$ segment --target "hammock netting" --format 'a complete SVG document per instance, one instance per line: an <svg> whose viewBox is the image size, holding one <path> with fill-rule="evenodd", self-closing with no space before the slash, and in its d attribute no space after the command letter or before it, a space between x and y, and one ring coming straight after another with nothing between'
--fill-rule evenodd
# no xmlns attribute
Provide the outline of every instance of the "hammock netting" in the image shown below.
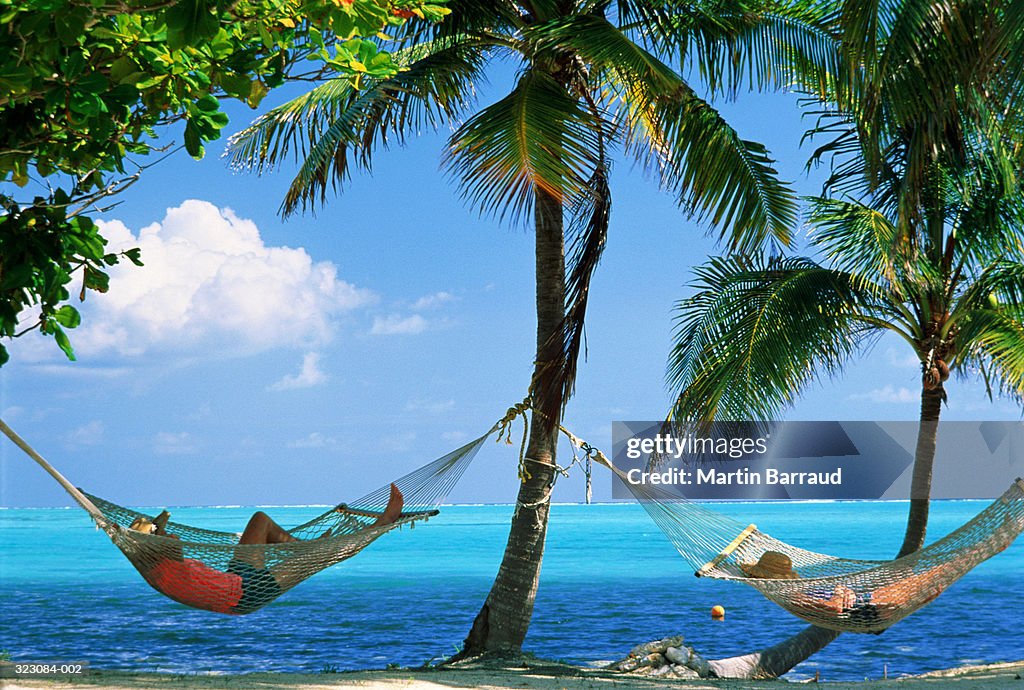
<svg viewBox="0 0 1024 690"><path fill-rule="evenodd" d="M166 523L166 536L143 533L128 528L139 517L152 517L89 494L84 494L100 512L94 519L150 585L173 600L192 607L227 614L245 614L257 610L307 578L354 555L391 530L424 521L440 512L435 508L443 501L482 445L488 434L394 481L404 497L403 513L394 523L374 525L388 503L390 484L350 503L342 504L287 532L300 541L272 544L239 545L239 533L206 530L175 522Z"/></svg>
<svg viewBox="0 0 1024 690"><path fill-rule="evenodd" d="M1024 480L1018 479L1006 492L963 526L913 554L894 560L863 560L839 558L798 548L697 503L670 494L656 487L632 484L609 463L683 557L694 567L697 576L743 582L791 613L818 626L846 632L878 633L918 610L977 565L1007 548L1024 529ZM768 579L749 576L742 568L756 564L764 553L772 551L787 555L798 577L793 579Z"/></svg>
<svg viewBox="0 0 1024 690"><path fill-rule="evenodd" d="M1005 493L963 526L915 553L895 560L845 559L798 548L725 515L652 486L634 484L600 452L562 429L588 456L610 468L632 492L698 576L743 582L796 616L822 627L847 632L878 633L918 610L977 565L1007 548L1024 530L1024 480L1018 479ZM257 610L313 574L353 556L388 531L431 518L487 438L521 413L517 406L483 436L393 482L404 496L403 512L393 523L377 524L391 494L390 483L351 503L342 504L288 531L297 541L273 544L238 544L240 534L201 529L170 521L165 527L168 536L143 533L129 528L137 518L150 517L83 492L70 483L0 420L0 430L35 460L85 508L151 586L172 599L192 607L228 614L244 614ZM768 551L787 556L796 575L788 579L751 577L749 571Z"/></svg>

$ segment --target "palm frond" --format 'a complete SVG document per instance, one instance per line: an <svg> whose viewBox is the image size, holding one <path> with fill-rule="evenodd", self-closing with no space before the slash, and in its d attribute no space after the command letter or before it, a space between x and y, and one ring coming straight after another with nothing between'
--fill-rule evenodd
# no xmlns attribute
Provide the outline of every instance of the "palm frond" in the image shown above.
<svg viewBox="0 0 1024 690"><path fill-rule="evenodd" d="M390 78L369 83L357 90L342 80L332 80L291 101L268 112L229 140L228 156L232 166L253 169L260 173L280 165L291 155L303 162L281 206L285 215L318 202L324 203L329 188L337 190L354 166L369 170L375 149L388 145L391 135L401 144L406 133L425 127L436 127L461 113L473 98L473 82L480 77L489 44L475 39L465 39L452 45L448 41L416 46L396 55L397 59L414 59L405 70Z"/></svg>
<svg viewBox="0 0 1024 690"><path fill-rule="evenodd" d="M1012 313L1024 309L1024 265L1019 261L998 260L977 271L970 284L957 299L958 309L971 313L978 311L998 310L1005 308ZM954 316L960 317L954 312Z"/></svg>
<svg viewBox="0 0 1024 690"><path fill-rule="evenodd" d="M519 4L505 0L448 0L444 5L450 12L441 22L433 22L411 19L392 33L401 42L428 42L456 38L462 36L478 36L486 34L501 35L510 35L522 28L523 24L522 10Z"/></svg>
<svg viewBox="0 0 1024 690"><path fill-rule="evenodd" d="M708 222L720 231L721 238L727 240L732 251L749 252L772 241L788 246L797 222L796 194L780 179L769 151L761 144L741 138L713 107L694 93L682 80L672 92L654 91L645 82L627 81L622 85L626 150L649 170L659 175L662 187L675 194L681 206L702 222Z"/></svg>
<svg viewBox="0 0 1024 690"><path fill-rule="evenodd" d="M748 251L772 239L788 245L796 222L796 196L778 177L771 158L764 146L741 138L708 103L698 97L683 79L657 57L632 40L602 16L584 15L534 28L528 36L540 46L567 51L589 66L593 83L609 85L609 93L616 94L608 105L622 112L627 135L626 148L649 169L657 171L664 187L676 194L680 204L702 221L709 221L720 230L734 248Z"/></svg>
<svg viewBox="0 0 1024 690"><path fill-rule="evenodd" d="M952 170L966 166L972 151L991 150L999 140L1020 142L1021 128L1010 124L1024 95L1020 74L1024 65L1018 57L1024 35L1019 9L1010 9L1011 2L967 2L937 3L926 0L846 0L842 15L844 49L852 69L845 70L846 91L854 97L848 101L834 99L856 128L867 186L872 191L885 186L898 207L902 232L924 223L923 210L937 164ZM1008 67L1015 60L1018 68Z"/></svg>
<svg viewBox="0 0 1024 690"><path fill-rule="evenodd" d="M585 322L591 280L606 247L612 200L608 179L608 162L603 160L589 182L590 192L587 203L578 203L573 213L573 221L569 228L570 241L567 264L566 297L565 315L559 329L552 335L559 355L547 365L554 369L552 375L541 377L561 390L546 392L545 399L560 399L565 405L574 393L580 355L585 352Z"/></svg>
<svg viewBox="0 0 1024 690"><path fill-rule="evenodd" d="M908 259L905 245L894 223L881 212L860 202L808 196L805 200L809 207L807 221L814 229L810 243L822 252L834 268L855 275L883 277L890 288L895 280L900 265Z"/></svg>
<svg viewBox="0 0 1024 690"><path fill-rule="evenodd" d="M648 83L652 91L676 89L680 79L675 71L646 49L632 40L603 16L592 14L570 16L532 27L523 34L539 50L554 50L574 53L586 64L594 80L598 80L604 70L612 68L634 80L642 80Z"/></svg>
<svg viewBox="0 0 1024 690"><path fill-rule="evenodd" d="M511 93L497 102L482 109L451 136L444 164L458 182L462 196L482 213L517 223L527 217L533 207L535 190L541 190L563 203L589 195L588 181L597 167L600 126L592 113L582 106L551 75L530 68L521 77Z"/></svg>
<svg viewBox="0 0 1024 690"><path fill-rule="evenodd" d="M997 393L1024 404L1024 310L1010 308L1004 305L986 309L975 309L959 321L956 337L959 349L953 363L961 374L977 369L985 372L990 396Z"/></svg>
<svg viewBox="0 0 1024 690"><path fill-rule="evenodd" d="M675 19L681 10L680 4L669 0L617 0L615 4L618 24L623 30L654 47L663 47L675 40Z"/></svg>
<svg viewBox="0 0 1024 690"><path fill-rule="evenodd" d="M962 174L947 176L943 193L950 210L948 243L954 243L958 258L953 272L957 280L964 274L971 278L980 268L1001 260L1020 262L1024 260L1024 197L1015 178L1023 169L1020 161L1014 161L1013 157L997 153L986 157ZM1010 164L1011 170L999 170L1000 163Z"/></svg>
<svg viewBox="0 0 1024 690"><path fill-rule="evenodd" d="M715 420L773 420L813 381L824 375L837 372L875 330L860 318L875 303L875 296L862 290L855 279L839 271L830 270L804 258L771 259L734 257L713 259L696 269L695 294L676 306L674 339L666 378L671 390L678 392L673 417L676 421L706 423Z"/></svg>
<svg viewBox="0 0 1024 690"><path fill-rule="evenodd" d="M761 0L757 1L730 0L711 4L690 4L673 18L676 41L682 41L682 55L694 63L711 91L734 95L742 87L761 89L792 88L821 95L835 92L839 85L835 78L844 68L842 46L837 30L837 14L832 3L802 0L796 1Z"/></svg>

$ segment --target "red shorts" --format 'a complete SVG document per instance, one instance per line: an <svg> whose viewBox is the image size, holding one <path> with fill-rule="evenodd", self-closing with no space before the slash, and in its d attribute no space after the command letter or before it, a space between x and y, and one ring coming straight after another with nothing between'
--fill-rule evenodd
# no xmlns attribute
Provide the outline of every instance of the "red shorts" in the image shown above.
<svg viewBox="0 0 1024 690"><path fill-rule="evenodd" d="M154 588L174 600L192 607L222 613L233 613L233 609L242 597L242 579L239 575L223 572L210 567L195 559L174 560L164 559L151 569L146 579Z"/></svg>

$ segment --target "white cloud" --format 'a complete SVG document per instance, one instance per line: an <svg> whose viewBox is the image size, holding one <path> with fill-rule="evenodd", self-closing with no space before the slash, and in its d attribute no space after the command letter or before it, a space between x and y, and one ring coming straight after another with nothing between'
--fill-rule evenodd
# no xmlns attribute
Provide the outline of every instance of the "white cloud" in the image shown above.
<svg viewBox="0 0 1024 690"><path fill-rule="evenodd" d="M460 443L468 440L469 434L462 431L448 431L442 433L441 437L445 442Z"/></svg>
<svg viewBox="0 0 1024 690"><path fill-rule="evenodd" d="M858 401L864 401L876 403L912 403L920 400L920 395L915 393L904 387L896 388L890 384L880 388L874 389L865 393L853 394L847 397L849 400Z"/></svg>
<svg viewBox="0 0 1024 690"><path fill-rule="evenodd" d="M66 434L64 439L67 444L75 446L88 445L97 445L103 442L104 434L104 425L100 420L95 420L78 427Z"/></svg>
<svg viewBox="0 0 1024 690"><path fill-rule="evenodd" d="M21 421L23 420L36 422L46 420L56 413L63 415L65 412L57 408L48 408L36 406L29 408L16 405L4 408L0 416L4 420L8 422ZM0 385L0 390L2 390L2 385Z"/></svg>
<svg viewBox="0 0 1024 690"><path fill-rule="evenodd" d="M379 439L379 443L380 449L386 452L390 452L399 453L411 450L415 447L415 443L417 436L415 432L410 431L408 432L399 432L387 434Z"/></svg>
<svg viewBox="0 0 1024 690"><path fill-rule="evenodd" d="M133 371L126 367L93 367L64 361L64 355L57 349L55 344L46 339L42 341L36 352L45 357L59 357L61 364L39 364L32 367L33 373L67 377L74 377L84 379L114 379L130 375ZM75 338L79 331L71 331L72 344L78 346Z"/></svg>
<svg viewBox="0 0 1024 690"><path fill-rule="evenodd" d="M386 317L375 317L370 333L374 335L409 335L422 333L428 326L428 321L418 314L404 317L397 314L392 314Z"/></svg>
<svg viewBox="0 0 1024 690"><path fill-rule="evenodd" d="M300 346L329 341L337 315L375 301L374 294L338 278L336 266L329 262L315 262L303 248L266 246L255 223L205 201L190 200L168 210L163 220L133 233L121 221L102 222L102 232L110 241L108 251L116 252L135 247L141 248L144 268L124 263L111 268L110 292L90 298L82 326L73 337L78 353L112 351L122 354L139 354L152 347L168 345L180 349L203 344L251 352L282 346Z"/></svg>
<svg viewBox="0 0 1024 690"><path fill-rule="evenodd" d="M190 413L185 417L190 421L199 421L211 418L212 412L212 407L209 402L204 402L199 405Z"/></svg>
<svg viewBox="0 0 1024 690"><path fill-rule="evenodd" d="M412 309L417 311L437 308L442 305L456 299L454 295L446 291L442 291L433 294L424 296L420 298L412 305Z"/></svg>
<svg viewBox="0 0 1024 690"><path fill-rule="evenodd" d="M328 378L319 368L319 353L309 352L304 355L300 371L294 375L287 375L269 387L269 390L276 391L309 388L324 383Z"/></svg>
<svg viewBox="0 0 1024 690"><path fill-rule="evenodd" d="M335 438L326 436L320 432L312 432L306 437L288 443L286 447L297 449L316 449L336 446L337 442Z"/></svg>
<svg viewBox="0 0 1024 690"><path fill-rule="evenodd" d="M408 402L404 409L409 412L424 412L434 414L438 414L452 410L455 406L455 401L451 399L439 401L425 400L413 400Z"/></svg>
<svg viewBox="0 0 1024 690"><path fill-rule="evenodd" d="M3 419L12 420L18 418L25 412L25 408L16 405L4 408L0 414Z"/></svg>
<svg viewBox="0 0 1024 690"><path fill-rule="evenodd" d="M903 350L897 350L894 348L887 348L885 355L890 365L902 368L910 368L920 370L921 366L921 362L917 356L911 352L907 352Z"/></svg>
<svg viewBox="0 0 1024 690"><path fill-rule="evenodd" d="M192 453L195 449L195 445L191 436L188 432L160 432L156 434L154 446L154 453L173 455Z"/></svg>

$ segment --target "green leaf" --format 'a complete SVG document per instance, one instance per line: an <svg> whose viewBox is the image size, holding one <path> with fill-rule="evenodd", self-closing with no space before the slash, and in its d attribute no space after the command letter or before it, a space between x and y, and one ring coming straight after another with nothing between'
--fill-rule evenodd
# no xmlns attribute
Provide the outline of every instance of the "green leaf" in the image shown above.
<svg viewBox="0 0 1024 690"><path fill-rule="evenodd" d="M33 73L30 67L24 66L19 66L11 64L7 64L0 67L0 90L7 91L13 95L17 95L27 91L32 87Z"/></svg>
<svg viewBox="0 0 1024 690"><path fill-rule="evenodd" d="M114 81L120 83L127 81L127 76L139 73L139 66L131 59L127 57L120 57L111 64L110 71L110 78Z"/></svg>
<svg viewBox="0 0 1024 690"><path fill-rule="evenodd" d="M73 348L67 335L59 326L53 325L53 333L56 343L65 354L70 361L76 361L76 359Z"/></svg>
<svg viewBox="0 0 1024 690"><path fill-rule="evenodd" d="M187 152L195 159L199 159L203 158L205 152L200 135L199 131L196 126L194 120L189 120L186 124L184 135L184 141Z"/></svg>
<svg viewBox="0 0 1024 690"><path fill-rule="evenodd" d="M140 80L135 83L135 87L140 90L145 90L151 88L160 84L168 79L170 75L164 74L159 74L149 78Z"/></svg>
<svg viewBox="0 0 1024 690"><path fill-rule="evenodd" d="M228 114L218 110L208 114L205 119L218 131L228 124L229 120Z"/></svg>
<svg viewBox="0 0 1024 690"><path fill-rule="evenodd" d="M252 82L248 77L238 74L223 74L220 79L220 85L227 94L242 100L248 99L252 89Z"/></svg>
<svg viewBox="0 0 1024 690"><path fill-rule="evenodd" d="M33 278L33 267L27 263L15 263L9 267L5 266L0 281L0 290L5 291L13 290L27 287L31 285Z"/></svg>
<svg viewBox="0 0 1024 690"><path fill-rule="evenodd" d="M109 86L109 82L106 77L99 73L93 72L79 79L75 82L75 86L79 89L90 94L100 94L107 90Z"/></svg>
<svg viewBox="0 0 1024 690"><path fill-rule="evenodd" d="M88 63L85 55L79 51L74 51L61 61L61 70L62 74L66 79L73 80L80 76L85 70Z"/></svg>
<svg viewBox="0 0 1024 690"><path fill-rule="evenodd" d="M53 314L53 318L62 325L67 328L75 328L79 326L81 322L81 317L77 309L70 305L64 305Z"/></svg>
<svg viewBox="0 0 1024 690"><path fill-rule="evenodd" d="M79 8L78 10L72 11L63 11L56 14L56 31L59 39L64 45L69 46L75 45L84 36L88 14L86 8Z"/></svg>
<svg viewBox="0 0 1024 690"><path fill-rule="evenodd" d="M251 90L249 95L246 100L247 103L250 107L255 108L259 106L263 99L269 92L269 89L261 80L254 80L251 85Z"/></svg>
<svg viewBox="0 0 1024 690"><path fill-rule="evenodd" d="M12 181L21 188L27 186L30 180L28 173L28 156L18 156L13 158L12 165Z"/></svg>
<svg viewBox="0 0 1024 690"><path fill-rule="evenodd" d="M109 288L109 275L104 272L86 265L84 273L84 287L102 293L106 293Z"/></svg>
<svg viewBox="0 0 1024 690"><path fill-rule="evenodd" d="M9 354L6 348L2 345L0 345L0 368L9 361Z"/></svg>
<svg viewBox="0 0 1024 690"><path fill-rule="evenodd" d="M205 39L215 36L219 28L219 22L216 16L210 12L208 4L202 0L180 0L166 12L168 46L173 50L179 49L196 44Z"/></svg>
<svg viewBox="0 0 1024 690"><path fill-rule="evenodd" d="M211 94L209 94L197 100L195 106L201 111L208 113L214 113L218 111L220 107L218 99Z"/></svg>
<svg viewBox="0 0 1024 690"><path fill-rule="evenodd" d="M125 251L123 253L133 264L140 267L144 265L141 259L141 248L133 248Z"/></svg>

